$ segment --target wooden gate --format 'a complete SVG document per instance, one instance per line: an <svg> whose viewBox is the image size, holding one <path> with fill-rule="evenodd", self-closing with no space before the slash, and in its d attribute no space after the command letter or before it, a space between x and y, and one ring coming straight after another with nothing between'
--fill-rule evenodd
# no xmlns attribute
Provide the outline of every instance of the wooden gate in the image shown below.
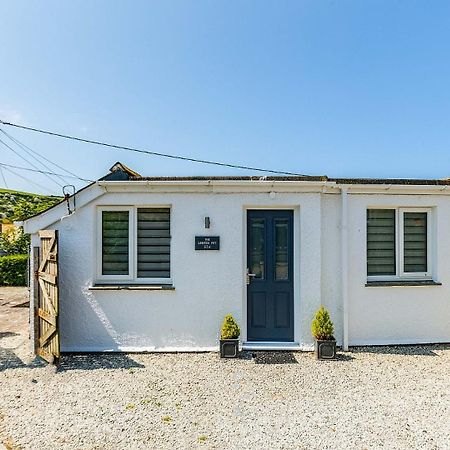
<svg viewBox="0 0 450 450"><path fill-rule="evenodd" d="M34 292L35 322L35 353L50 363L57 363L60 357L59 327L58 270L58 230L41 230L38 234L40 238L40 247L34 247L34 254L35 286Z"/></svg>

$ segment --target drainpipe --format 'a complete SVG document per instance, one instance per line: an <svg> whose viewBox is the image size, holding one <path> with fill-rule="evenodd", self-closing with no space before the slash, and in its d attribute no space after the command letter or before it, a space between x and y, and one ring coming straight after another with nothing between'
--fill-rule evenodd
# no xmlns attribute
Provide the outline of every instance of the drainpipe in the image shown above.
<svg viewBox="0 0 450 450"><path fill-rule="evenodd" d="M342 304L343 324L342 347L343 351L348 351L348 188L345 186L341 186L342 209L341 230L341 256L342 278Z"/></svg>

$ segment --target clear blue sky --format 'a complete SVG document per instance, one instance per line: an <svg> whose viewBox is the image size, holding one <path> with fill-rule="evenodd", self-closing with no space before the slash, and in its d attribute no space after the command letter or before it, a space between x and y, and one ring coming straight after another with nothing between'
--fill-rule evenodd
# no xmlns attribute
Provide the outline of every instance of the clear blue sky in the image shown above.
<svg viewBox="0 0 450 450"><path fill-rule="evenodd" d="M358 1L194 1L125 2L87 1L2 2L0 6L0 118L32 126L169 153L318 175L354 177L450 177L450 1ZM19 140L88 179L101 177L117 159L145 175L235 174L243 172L103 149L5 128ZM42 190L5 171L9 187L32 191ZM0 144L0 162L19 165L26 164ZM59 188L38 174L31 178L58 194Z"/></svg>

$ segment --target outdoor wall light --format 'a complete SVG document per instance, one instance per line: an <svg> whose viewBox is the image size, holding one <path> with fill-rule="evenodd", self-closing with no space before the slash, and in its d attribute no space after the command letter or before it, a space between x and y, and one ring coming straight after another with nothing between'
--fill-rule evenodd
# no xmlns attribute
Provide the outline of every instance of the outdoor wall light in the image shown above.
<svg viewBox="0 0 450 450"><path fill-rule="evenodd" d="M205 220L205 228L208 229L210 228L210 217L206 216L208 217L205 217L204 222Z"/></svg>

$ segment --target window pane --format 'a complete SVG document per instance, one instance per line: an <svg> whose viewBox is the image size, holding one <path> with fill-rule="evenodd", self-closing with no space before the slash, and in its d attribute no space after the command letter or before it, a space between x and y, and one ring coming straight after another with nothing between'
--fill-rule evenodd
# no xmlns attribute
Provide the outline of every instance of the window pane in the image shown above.
<svg viewBox="0 0 450 450"><path fill-rule="evenodd" d="M102 275L129 275L129 211L102 211Z"/></svg>
<svg viewBox="0 0 450 450"><path fill-rule="evenodd" d="M383 210L367 209L367 273L369 276L384 275L396 275L396 267L395 254L396 250L395 243L395 210L391 209Z"/></svg>
<svg viewBox="0 0 450 450"><path fill-rule="evenodd" d="M255 278L264 279L265 277L264 271L265 259L265 220L262 218L255 218L251 219L250 228L250 259L249 264L250 273L255 274Z"/></svg>
<svg viewBox="0 0 450 450"><path fill-rule="evenodd" d="M404 272L427 272L427 213L423 212L404 212Z"/></svg>
<svg viewBox="0 0 450 450"><path fill-rule="evenodd" d="M137 235L138 239L137 250L137 278L170 278L170 208L138 208Z"/></svg>
<svg viewBox="0 0 450 450"><path fill-rule="evenodd" d="M275 280L288 280L289 276L288 257L288 227L289 223L287 219L275 219Z"/></svg>

